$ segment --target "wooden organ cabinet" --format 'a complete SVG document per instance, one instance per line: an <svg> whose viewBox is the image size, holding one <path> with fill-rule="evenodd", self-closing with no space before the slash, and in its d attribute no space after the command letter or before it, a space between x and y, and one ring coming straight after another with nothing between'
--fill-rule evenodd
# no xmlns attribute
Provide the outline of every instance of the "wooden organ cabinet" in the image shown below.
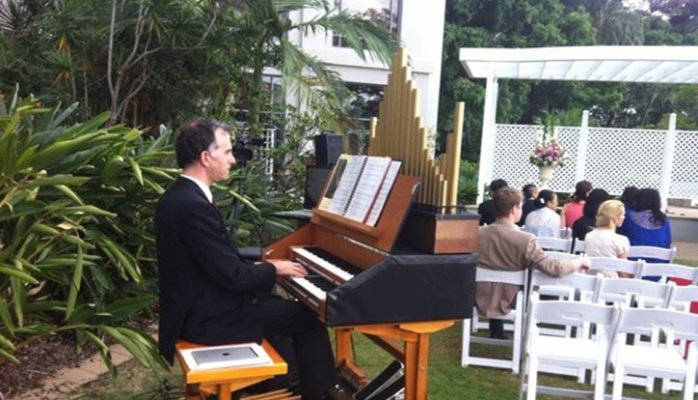
<svg viewBox="0 0 698 400"><path fill-rule="evenodd" d="M263 250L263 259L286 258L298 261L310 271L306 278L279 279L279 284L288 292L314 310L327 326L334 328L336 336L336 362L345 381L355 390L367 384L366 378L350 356L352 332L363 333L405 365L405 398L409 400L426 399L429 334L453 326L456 320L472 316L475 291L475 271L478 216L461 212L455 204L460 153L460 139L449 138L449 154L437 165L426 149L426 132L415 112L418 108L418 94L410 79L404 51L400 51L396 57L380 109L381 125L372 120L372 135L369 151L370 156L387 156L402 162L401 174L395 179L376 225L360 223L341 215L316 208L309 223ZM462 104L459 109L460 122L456 121L455 127L462 125ZM391 131L398 136L392 141L386 137ZM401 116L399 109L407 110L407 116Z"/></svg>

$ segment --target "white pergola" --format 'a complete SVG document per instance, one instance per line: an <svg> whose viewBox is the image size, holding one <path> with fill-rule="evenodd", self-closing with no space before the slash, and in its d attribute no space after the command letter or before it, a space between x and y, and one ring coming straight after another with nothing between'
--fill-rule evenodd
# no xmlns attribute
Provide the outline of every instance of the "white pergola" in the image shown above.
<svg viewBox="0 0 698 400"><path fill-rule="evenodd" d="M486 86L478 183L478 203L482 201L484 184L490 183L493 164L494 140L499 79L548 80L618 82L635 83L698 84L698 46L579 46L574 47L523 48L519 49L491 48L460 48L459 59L470 78L486 79ZM669 176L663 178L660 192L664 201L669 191ZM670 163L673 157L665 157L665 163ZM671 171L670 165L665 171Z"/></svg>

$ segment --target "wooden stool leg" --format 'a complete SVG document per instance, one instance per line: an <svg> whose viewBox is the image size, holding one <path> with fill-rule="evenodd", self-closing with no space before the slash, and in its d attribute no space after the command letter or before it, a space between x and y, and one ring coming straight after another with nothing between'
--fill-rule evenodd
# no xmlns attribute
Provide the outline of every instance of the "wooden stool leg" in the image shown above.
<svg viewBox="0 0 698 400"><path fill-rule="evenodd" d="M201 400L202 396L199 391L198 384L187 384L186 387L185 394L186 400Z"/></svg>
<svg viewBox="0 0 698 400"><path fill-rule="evenodd" d="M232 388L230 383L223 383L218 385L218 399L221 400L231 400L232 394Z"/></svg>

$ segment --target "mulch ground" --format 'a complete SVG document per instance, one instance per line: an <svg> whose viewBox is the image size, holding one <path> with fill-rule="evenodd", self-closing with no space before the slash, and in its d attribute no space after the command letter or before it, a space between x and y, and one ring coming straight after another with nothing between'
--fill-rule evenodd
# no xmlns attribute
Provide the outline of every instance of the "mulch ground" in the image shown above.
<svg viewBox="0 0 698 400"><path fill-rule="evenodd" d="M84 359L93 354L97 350L92 346L87 346L81 354L77 354L74 340L68 335L57 335L38 339L26 347L16 351L15 356L19 359L19 364L4 361L0 362L0 400L9 400L19 394L37 387L42 379L50 376L57 371L66 367L76 367Z"/></svg>

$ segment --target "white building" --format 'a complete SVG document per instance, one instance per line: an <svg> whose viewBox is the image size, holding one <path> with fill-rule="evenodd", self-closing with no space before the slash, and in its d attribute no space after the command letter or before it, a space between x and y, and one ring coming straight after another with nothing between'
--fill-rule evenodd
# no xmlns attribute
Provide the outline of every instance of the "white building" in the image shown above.
<svg viewBox="0 0 698 400"><path fill-rule="evenodd" d="M413 79L419 88L421 99L421 115L426 127L434 131L437 125L445 7L445 0L420 1L416 0L334 0L335 6L382 20L398 33L405 48L407 48L413 73ZM387 79L389 71L388 67L381 63L361 60L351 48L341 46L342 38L330 34L321 33L310 36L299 35L290 39L306 52L319 58L340 74L341 78L353 89L359 91L366 100L381 93ZM318 15L316 10L304 10L290 15L293 21L307 21ZM377 116L377 104L375 110L368 110L364 117ZM287 103L298 106L299 100L295 98L287 98Z"/></svg>

